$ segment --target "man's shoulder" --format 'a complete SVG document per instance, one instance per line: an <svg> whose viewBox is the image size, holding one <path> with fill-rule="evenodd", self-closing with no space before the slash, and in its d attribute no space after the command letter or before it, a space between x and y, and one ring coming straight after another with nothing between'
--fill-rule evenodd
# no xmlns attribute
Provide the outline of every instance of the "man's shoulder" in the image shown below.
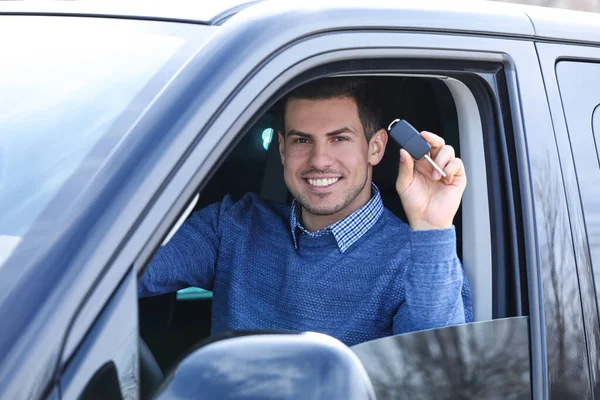
<svg viewBox="0 0 600 400"><path fill-rule="evenodd" d="M388 209L385 207L378 221L378 223L384 231L392 231L395 233L400 233L408 235L411 230L410 226L405 222Z"/></svg>
<svg viewBox="0 0 600 400"><path fill-rule="evenodd" d="M278 203L263 199L257 193L249 192L242 196L239 200L234 200L230 195L226 195L221 203L221 207L226 210L228 215L238 221L242 221L258 217L262 221L280 220L289 221L290 207L283 204Z"/></svg>
<svg viewBox="0 0 600 400"><path fill-rule="evenodd" d="M372 249L377 247L377 252L385 258L391 257L399 252L405 252L410 240L411 229L409 225L387 209L385 208L375 224L364 237L358 241L360 248L366 244Z"/></svg>

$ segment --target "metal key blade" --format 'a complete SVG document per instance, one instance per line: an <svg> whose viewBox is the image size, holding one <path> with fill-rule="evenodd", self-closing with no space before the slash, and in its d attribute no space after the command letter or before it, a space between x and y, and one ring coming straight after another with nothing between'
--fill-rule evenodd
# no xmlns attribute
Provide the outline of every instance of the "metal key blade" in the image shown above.
<svg viewBox="0 0 600 400"><path fill-rule="evenodd" d="M446 177L446 173L431 159L429 155L425 154L424 157L441 175L442 177Z"/></svg>

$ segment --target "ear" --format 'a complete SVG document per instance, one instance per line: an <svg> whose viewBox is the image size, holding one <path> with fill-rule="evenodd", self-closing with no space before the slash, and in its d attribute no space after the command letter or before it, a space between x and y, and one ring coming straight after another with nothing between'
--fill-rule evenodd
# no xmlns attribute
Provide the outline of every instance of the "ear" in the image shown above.
<svg viewBox="0 0 600 400"><path fill-rule="evenodd" d="M368 147L368 160L369 164L375 166L380 162L384 155L387 142L388 138L387 131L382 128L374 133L369 142Z"/></svg>
<svg viewBox="0 0 600 400"><path fill-rule="evenodd" d="M281 131L278 131L279 152L280 154L282 165L284 164L285 158L285 140L284 136Z"/></svg>

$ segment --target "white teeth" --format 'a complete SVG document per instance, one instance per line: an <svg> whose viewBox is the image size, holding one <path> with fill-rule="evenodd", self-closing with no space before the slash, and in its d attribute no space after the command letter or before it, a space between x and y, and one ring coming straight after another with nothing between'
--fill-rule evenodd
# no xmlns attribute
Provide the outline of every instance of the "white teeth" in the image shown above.
<svg viewBox="0 0 600 400"><path fill-rule="evenodd" d="M307 179L309 183L310 184L314 186L327 186L331 185L339 180L339 178L328 178L326 179Z"/></svg>

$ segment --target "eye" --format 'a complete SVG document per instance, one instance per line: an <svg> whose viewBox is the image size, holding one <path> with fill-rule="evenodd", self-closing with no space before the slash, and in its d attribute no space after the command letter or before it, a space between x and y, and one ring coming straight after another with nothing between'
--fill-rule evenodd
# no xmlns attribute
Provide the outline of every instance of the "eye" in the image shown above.
<svg viewBox="0 0 600 400"><path fill-rule="evenodd" d="M293 143L308 143L308 140L305 138L300 137L295 139L294 138Z"/></svg>
<svg viewBox="0 0 600 400"><path fill-rule="evenodd" d="M344 141L348 141L349 139L347 137L343 136L336 136L334 139L334 141L340 142Z"/></svg>

